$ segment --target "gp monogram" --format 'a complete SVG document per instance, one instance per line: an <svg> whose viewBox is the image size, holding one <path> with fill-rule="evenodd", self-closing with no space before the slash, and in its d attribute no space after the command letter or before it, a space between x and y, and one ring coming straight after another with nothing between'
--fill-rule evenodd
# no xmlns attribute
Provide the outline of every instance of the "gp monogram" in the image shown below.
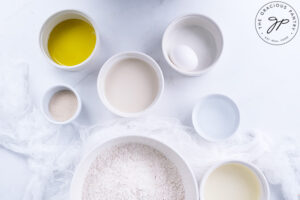
<svg viewBox="0 0 300 200"><path fill-rule="evenodd" d="M262 40L269 44L275 45L279 45L286 44L294 38L297 33L299 26L299 20L296 12L294 8L284 2L277 1L273 1L268 3L261 7L256 16L255 23L256 30L258 34Z"/></svg>

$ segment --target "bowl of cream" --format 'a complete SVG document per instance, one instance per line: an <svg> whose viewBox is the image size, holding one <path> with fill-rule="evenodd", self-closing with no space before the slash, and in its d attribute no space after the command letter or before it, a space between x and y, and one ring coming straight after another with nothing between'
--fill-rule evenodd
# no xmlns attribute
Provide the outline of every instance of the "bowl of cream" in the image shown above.
<svg viewBox="0 0 300 200"><path fill-rule="evenodd" d="M202 180L200 186L200 199L203 200L269 200L270 196L269 186L267 181L263 173L257 167L250 163L243 161L235 160L228 161L222 162L214 166L207 171Z"/></svg>
<svg viewBox="0 0 300 200"><path fill-rule="evenodd" d="M138 52L124 52L114 56L104 63L98 75L97 86L99 96L104 105L112 112L117 115L124 117L136 117L144 113L152 108L157 103L163 92L164 86L164 80L162 72L158 64L148 55Z"/></svg>
<svg viewBox="0 0 300 200"><path fill-rule="evenodd" d="M49 17L43 25L40 32L40 36L39 40L41 49L43 53L49 62L58 68L63 69L69 71L74 71L82 69L91 65L91 63L98 61L96 59L99 49L99 39L98 34L95 23L89 16L84 13L80 11L74 10L64 10L54 14Z"/></svg>
<svg viewBox="0 0 300 200"><path fill-rule="evenodd" d="M148 137L132 135L128 135L109 139L102 141L87 150L85 154L76 168L71 184L70 194L72 200L105 200L109 199L114 200L120 199L129 200L143 199L160 200L199 200L197 181L193 172L187 162L173 149L167 145L155 139Z"/></svg>

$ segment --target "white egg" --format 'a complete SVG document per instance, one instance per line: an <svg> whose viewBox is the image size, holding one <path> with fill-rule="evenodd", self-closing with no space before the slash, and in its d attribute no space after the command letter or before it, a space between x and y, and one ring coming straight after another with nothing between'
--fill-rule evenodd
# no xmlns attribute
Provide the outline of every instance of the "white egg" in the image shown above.
<svg viewBox="0 0 300 200"><path fill-rule="evenodd" d="M169 56L174 65L175 65L179 68L186 71L191 71L197 68L198 64L198 59L197 55L193 49L186 45L177 45L176 47L172 49Z"/></svg>

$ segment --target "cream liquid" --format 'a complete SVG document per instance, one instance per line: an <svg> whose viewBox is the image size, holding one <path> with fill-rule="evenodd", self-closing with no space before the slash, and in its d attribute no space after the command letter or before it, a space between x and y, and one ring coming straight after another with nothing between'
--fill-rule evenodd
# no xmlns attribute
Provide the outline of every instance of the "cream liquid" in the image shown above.
<svg viewBox="0 0 300 200"><path fill-rule="evenodd" d="M159 88L158 83L158 79L156 74L154 70L150 65L143 61L136 59L125 59L114 64L111 70L109 71L105 80L105 94L107 99L110 104L121 112L134 113L142 111L152 104L158 93Z"/></svg>
<svg viewBox="0 0 300 200"><path fill-rule="evenodd" d="M212 173L208 178L204 186L204 199L207 200L261 200L261 185L259 180L255 173L248 168L240 164L227 164L218 168L214 171Z"/></svg>

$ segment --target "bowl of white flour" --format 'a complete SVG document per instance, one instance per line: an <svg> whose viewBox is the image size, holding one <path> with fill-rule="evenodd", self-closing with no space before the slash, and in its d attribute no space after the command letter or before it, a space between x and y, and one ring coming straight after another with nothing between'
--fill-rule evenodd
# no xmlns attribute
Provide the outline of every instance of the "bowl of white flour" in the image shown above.
<svg viewBox="0 0 300 200"><path fill-rule="evenodd" d="M154 139L140 136L123 136L106 141L96 146L88 153L83 158L77 167L72 180L71 187L71 200L164 200L199 200L197 183L196 179L190 167L179 154L170 147Z"/></svg>

